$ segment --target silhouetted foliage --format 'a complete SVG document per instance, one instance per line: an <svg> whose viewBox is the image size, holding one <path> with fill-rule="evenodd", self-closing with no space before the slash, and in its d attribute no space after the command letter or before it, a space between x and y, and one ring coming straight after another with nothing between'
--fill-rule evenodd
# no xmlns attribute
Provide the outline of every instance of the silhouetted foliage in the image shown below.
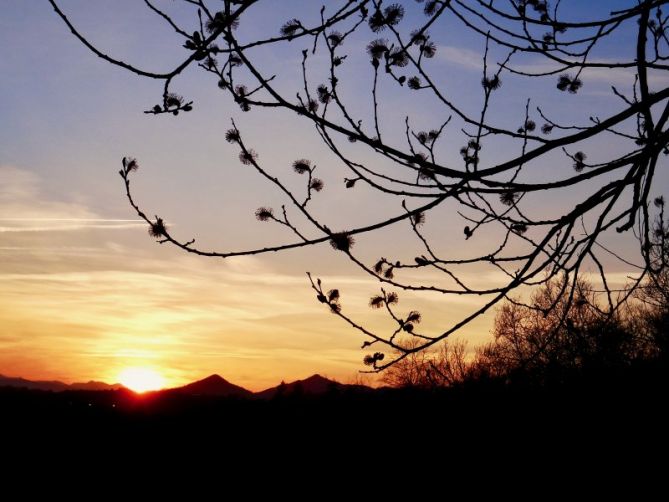
<svg viewBox="0 0 669 502"><path fill-rule="evenodd" d="M581 281L577 285L576 299L570 302L569 293L558 281L551 281L534 294L529 304L508 303L501 307L496 317L494 331L495 340L480 351L477 363L480 369L485 366L488 375L509 377L517 373L536 382L561 380L566 375L574 376L577 372L619 369L628 367L636 361L645 358L650 352L652 341L629 329L624 314L609 315L599 307L591 286Z"/></svg>
<svg viewBox="0 0 669 502"><path fill-rule="evenodd" d="M577 283L574 300L570 298L572 291L557 280L550 281L536 291L527 304L509 301L500 307L496 315L493 332L495 340L477 349L473 356L467 357L464 343L444 343L438 353L415 352L397 362L384 373L384 382L396 387L429 388L469 384L473 382L503 381L507 384L545 386L586 381L593 375L631 375L638 367L649 366L665 367L667 360L667 341L669 330L669 291L667 287L667 269L663 268L655 275L651 273L641 285L634 289L634 297L627 300L613 316L599 305L596 293L591 285L583 281ZM666 374L652 370L648 378L666 379ZM653 254L657 260L663 259L658 248ZM664 247L664 260L669 254L669 247ZM643 385L654 383L646 380Z"/></svg>
<svg viewBox="0 0 669 502"><path fill-rule="evenodd" d="M627 312L630 318L630 328L652 342L655 354L666 363L669 358L669 266L669 226L664 219L664 200L661 196L654 201L661 210L661 214L656 223L654 230L655 240L650 248L651 265L645 281L633 290L633 296L636 302L630 302Z"/></svg>
<svg viewBox="0 0 669 502"><path fill-rule="evenodd" d="M426 351L414 352L385 370L382 381L386 384L393 387L426 389L438 387L448 387L462 384L470 378L471 364L467 359L466 349L467 345L463 342L452 343L447 341L440 345L440 349L435 355Z"/></svg>
<svg viewBox="0 0 669 502"><path fill-rule="evenodd" d="M293 163L293 171L305 177L306 197L298 196L279 177L267 172L272 166L244 142L242 131L234 122L224 138L239 149L239 161L279 188L291 205L278 216L264 205L255 213L258 221L281 224L298 237L294 243L239 251L206 251L172 233L159 217L149 218L136 203L129 186L138 162L125 158L121 172L131 206L150 226L151 236L191 253L222 258L287 250L326 242L387 288L487 299L477 308L433 333L418 328L421 315L408 308L408 317L397 312L397 293L384 290L369 301L372 308L383 308L397 326L387 332L371 331L346 315L341 306L340 290L334 300L309 276L319 301L366 338L363 348L376 345L393 354L392 358L377 350L363 359L376 372L430 348L526 286L542 288L527 306L516 300L499 311L495 360L529 369L537 364L594 364L593 359L619 364L634 358L639 347L617 328L616 319L634 287L649 277L660 277L667 260L656 256L657 242L665 239L666 231L654 235L653 213L664 209L651 188L659 166L668 152L669 87L656 89L648 83L667 72L667 19L662 9L669 0L630 1L628 7L612 13L606 4L572 6L567 14L560 2L520 0L485 2L478 0L384 2L380 0L341 0L314 7L319 22L308 22L304 12L285 12L286 21L276 21L276 32L249 40L245 25L268 3L260 0L181 0L194 11L191 19L172 18L168 5L163 10L147 0L146 5L183 40L175 49L188 51L180 64L165 73L150 72L114 58L91 44L53 0L48 1L77 38L99 57L143 77L163 81L162 100L146 113L173 115L193 110L194 104L171 90L185 69L196 66L208 74L242 111L281 109L291 111L315 127L317 134L344 171L343 182L352 191L363 185L380 198L394 200L396 210L369 224L337 222L338 228L311 209L310 199L328 192L322 180L313 176L315 161L301 158ZM472 47L481 53L481 70L469 89L481 104L475 111L451 98L436 57L450 41L443 34L449 21L479 40ZM412 233L419 250L406 256L389 256L397 252L391 245L380 259L368 263L357 255L356 236L404 223ZM607 271L617 262L630 263L608 246L607 235L618 232L639 240L638 274L631 289L620 295L608 286ZM616 104L609 106L604 117L588 116L590 103L583 94L590 75L598 71L623 72L634 77L628 88L611 87ZM491 104L531 82L565 104L562 114L581 113L558 121L528 99L523 106L495 115ZM284 68L295 86L287 90L255 63L255 52L273 46L299 55L300 66ZM355 78L356 89L370 95L370 114L351 104L341 82ZM543 203L545 193L579 198L550 213ZM414 105L419 98L445 119L428 125ZM461 257L442 247L444 225L465 250ZM598 270L602 285L596 291L579 279L586 269ZM369 79L363 80L349 70L355 59L369 62ZM667 284L658 279L657 290L645 289L636 297L650 304ZM494 284L480 286L474 278L489 271L502 277ZM604 40L621 54L604 58L599 50ZM388 109L407 118L398 124L382 119ZM419 268L440 274L443 278L414 279ZM602 141L615 142L617 148L601 149ZM478 243L488 247L484 252L469 250ZM452 139L458 139L459 157L453 151ZM362 147L367 155L355 157Z"/></svg>

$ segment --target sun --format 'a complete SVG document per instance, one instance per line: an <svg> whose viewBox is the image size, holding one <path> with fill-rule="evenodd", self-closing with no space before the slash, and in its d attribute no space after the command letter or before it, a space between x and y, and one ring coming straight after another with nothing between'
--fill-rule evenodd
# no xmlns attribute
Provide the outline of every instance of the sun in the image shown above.
<svg viewBox="0 0 669 502"><path fill-rule="evenodd" d="M118 381L123 385L129 389L139 393L163 388L165 384L164 378L156 371L152 369L141 367L131 367L121 371L118 376Z"/></svg>

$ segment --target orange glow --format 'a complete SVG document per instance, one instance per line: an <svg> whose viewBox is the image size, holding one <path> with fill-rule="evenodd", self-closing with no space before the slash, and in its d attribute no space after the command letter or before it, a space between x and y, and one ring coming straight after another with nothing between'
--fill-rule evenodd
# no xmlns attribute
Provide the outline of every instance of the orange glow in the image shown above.
<svg viewBox="0 0 669 502"><path fill-rule="evenodd" d="M163 388L165 384L164 378L159 373L152 369L139 367L133 367L131 368L126 368L119 373L118 380L121 384L133 391L140 393Z"/></svg>

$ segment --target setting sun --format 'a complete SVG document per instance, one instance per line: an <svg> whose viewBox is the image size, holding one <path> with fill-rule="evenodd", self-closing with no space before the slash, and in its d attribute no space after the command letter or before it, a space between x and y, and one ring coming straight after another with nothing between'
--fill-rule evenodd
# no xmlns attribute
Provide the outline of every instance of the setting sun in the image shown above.
<svg viewBox="0 0 669 502"><path fill-rule="evenodd" d="M134 367L132 368L126 368L119 374L118 379L120 383L129 389L139 393L163 388L165 383L163 377L153 369Z"/></svg>

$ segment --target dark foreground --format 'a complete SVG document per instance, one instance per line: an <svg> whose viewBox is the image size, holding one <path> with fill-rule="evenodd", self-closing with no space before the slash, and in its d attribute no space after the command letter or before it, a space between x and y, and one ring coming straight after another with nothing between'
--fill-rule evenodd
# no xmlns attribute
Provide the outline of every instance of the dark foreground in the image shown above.
<svg viewBox="0 0 669 502"><path fill-rule="evenodd" d="M542 388L480 383L456 389L334 392L317 396L285 396L268 400L224 398L164 393L138 396L126 390L49 392L14 389L0 390L2 450L5 480L28 473L29 486L48 472L67 491L75 479L84 477L115 486L128 486L124 480L129 477L147 489L160 485L161 490L182 482L194 487L206 483L223 490L248 476L258 478L244 488L253 491L262 487L292 491L306 479L317 485L321 496L346 486L418 483L426 489L436 483L456 484L461 490L524 491L534 482L544 490L583 493L584 487L617 491L619 485L655 492L666 480L669 420L666 381L639 375L573 383Z"/></svg>
<svg viewBox="0 0 669 502"><path fill-rule="evenodd" d="M1 424L4 437L15 442L62 441L72 443L111 444L132 439L142 444L203 441L207 444L243 444L247 442L323 445L358 439L362 449L377 450L390 442L431 441L510 443L515 441L560 444L599 442L659 443L666 440L669 426L667 371L656 367L641 371L603 375L540 387L502 382L474 383L457 388L425 390L415 389L335 390L319 395L295 394L268 399L226 398L168 392L137 395L127 390L51 392L11 388L0 389Z"/></svg>

